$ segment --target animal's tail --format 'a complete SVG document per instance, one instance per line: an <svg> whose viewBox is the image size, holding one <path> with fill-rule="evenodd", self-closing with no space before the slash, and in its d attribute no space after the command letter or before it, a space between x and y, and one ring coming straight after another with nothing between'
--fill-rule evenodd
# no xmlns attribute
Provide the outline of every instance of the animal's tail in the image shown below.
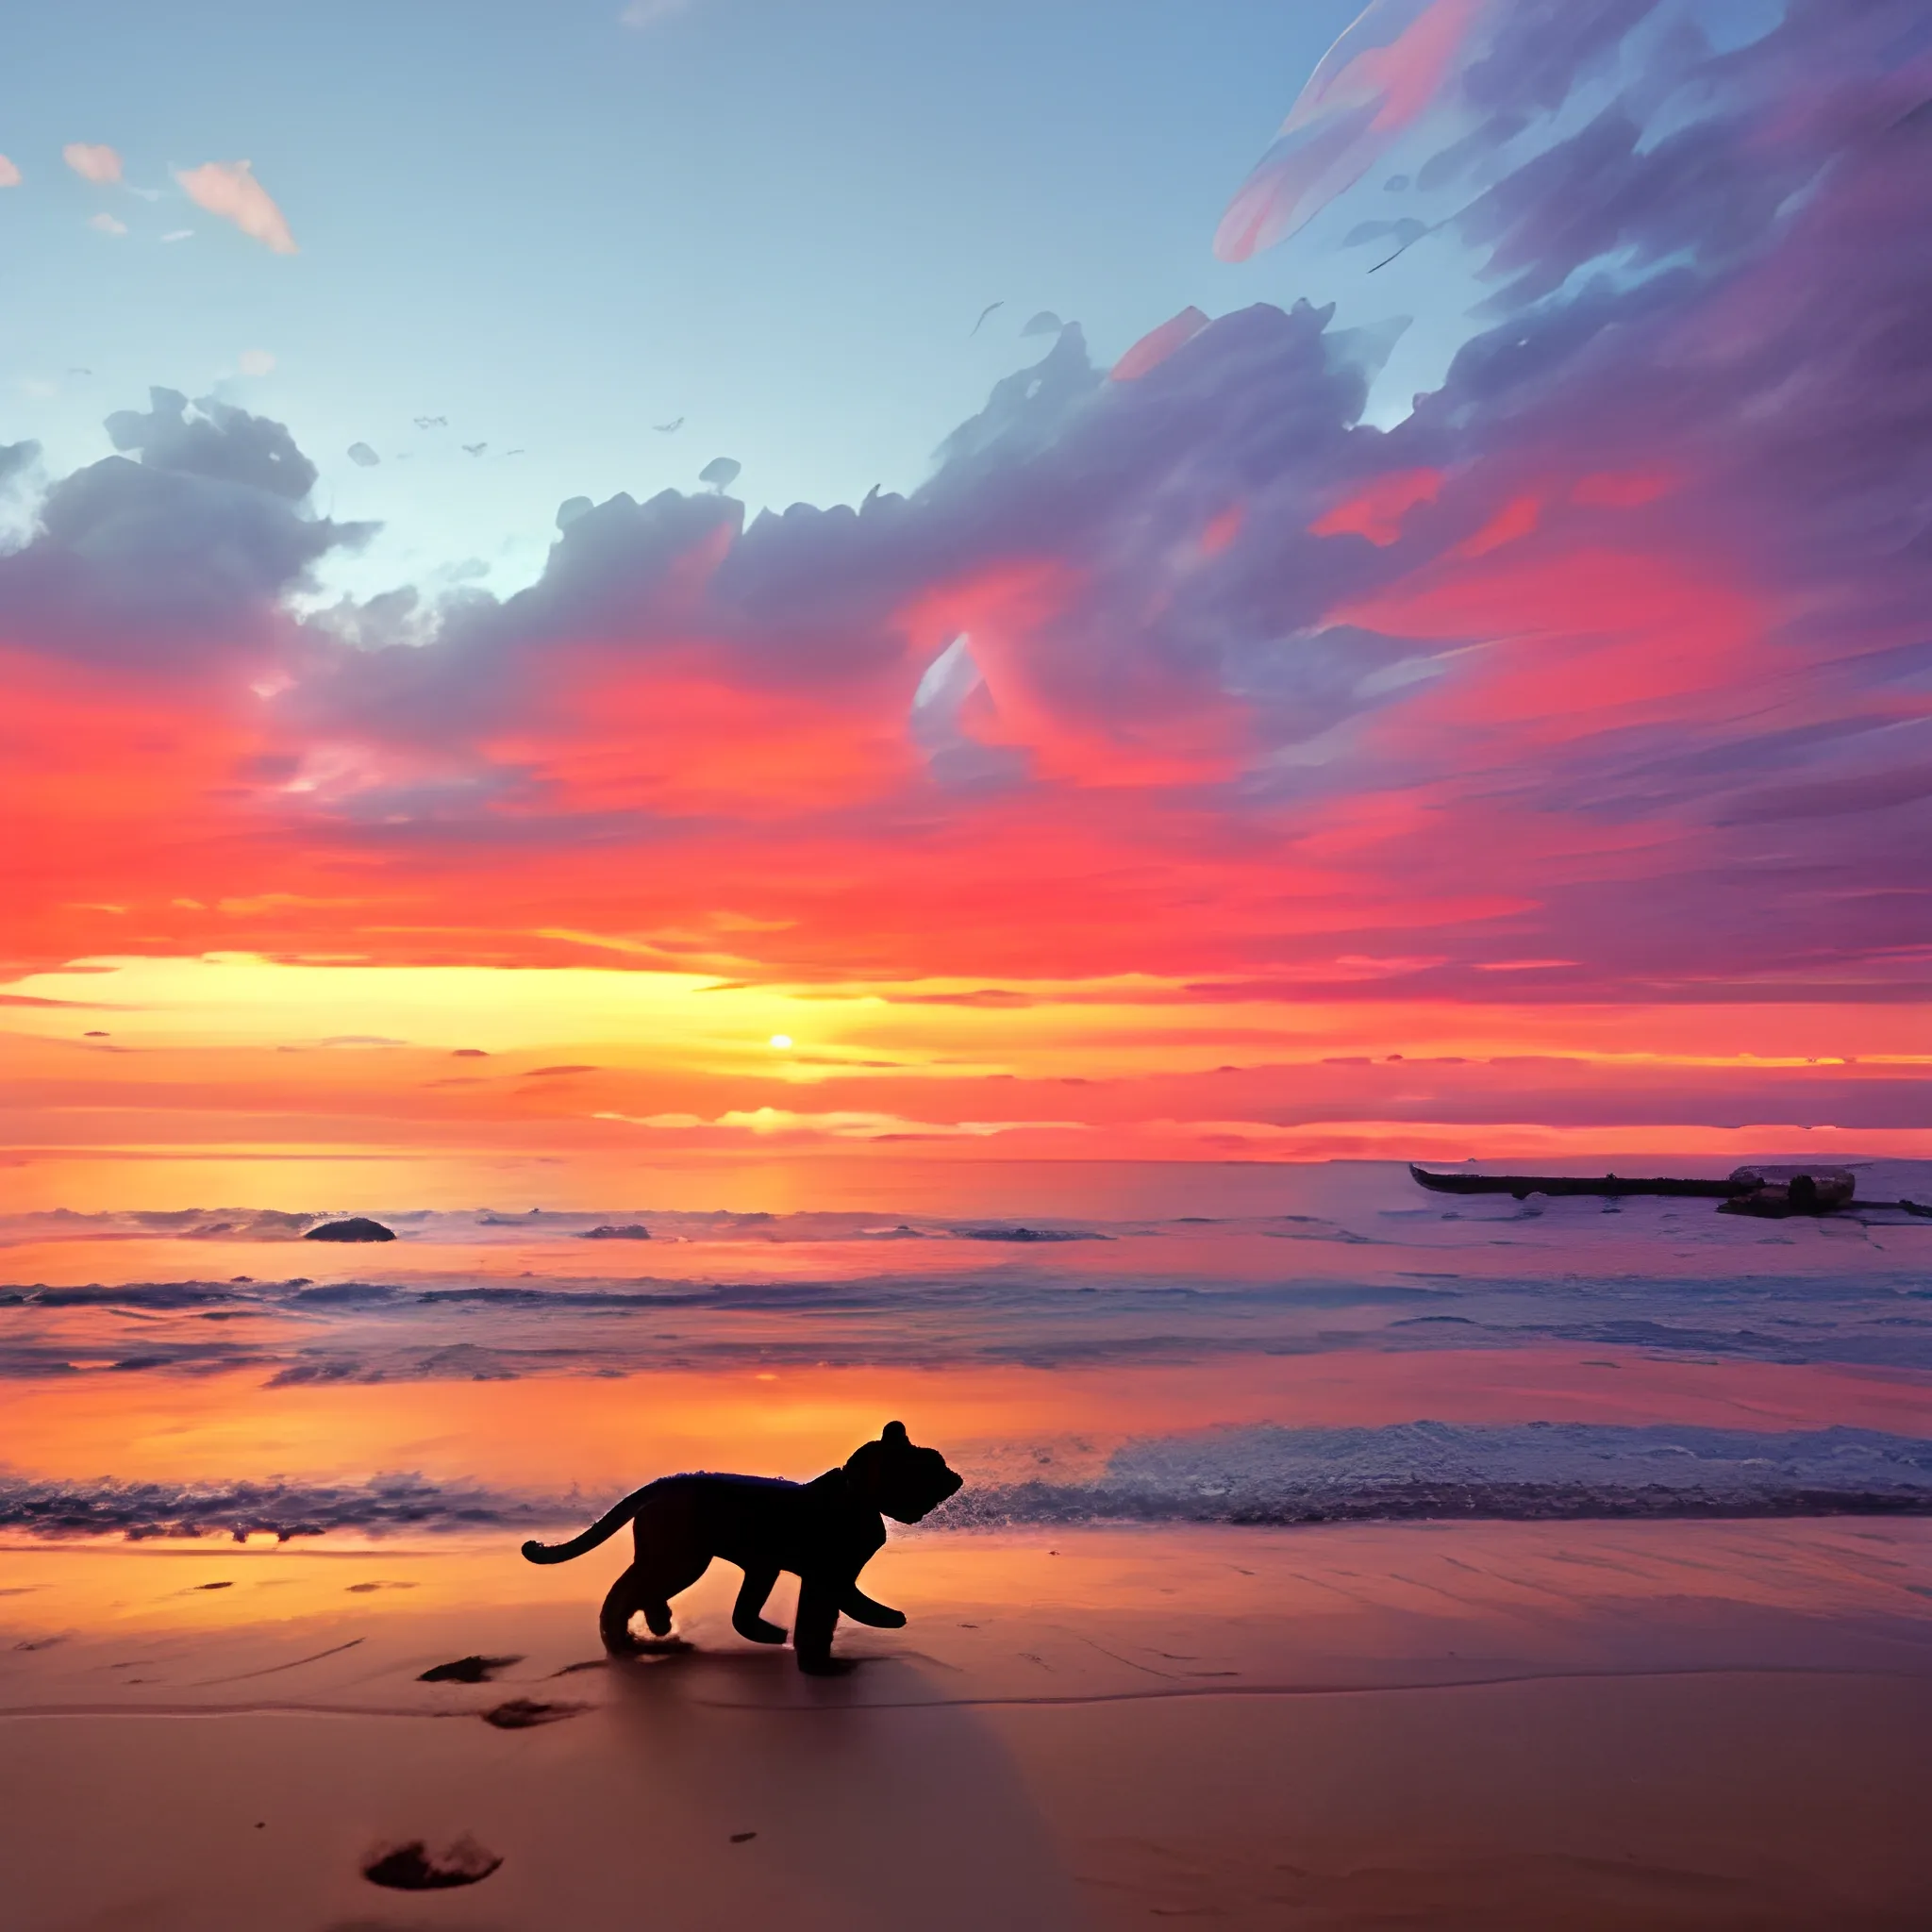
<svg viewBox="0 0 1932 1932"><path fill-rule="evenodd" d="M532 1540L522 1544L522 1553L527 1560L540 1564L554 1564L567 1561L584 1554L603 1543L632 1519L642 1500L654 1485L648 1485L621 1501L601 1518L579 1535L561 1543L550 1545Z"/></svg>

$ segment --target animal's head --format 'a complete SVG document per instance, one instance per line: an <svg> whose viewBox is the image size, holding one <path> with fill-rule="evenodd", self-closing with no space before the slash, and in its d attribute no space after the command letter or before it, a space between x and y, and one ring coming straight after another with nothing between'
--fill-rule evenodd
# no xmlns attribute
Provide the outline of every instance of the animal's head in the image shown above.
<svg viewBox="0 0 1932 1932"><path fill-rule="evenodd" d="M962 1478L951 1470L939 1451L911 1444L902 1422L888 1423L879 1440L863 1444L843 1465L859 1494L883 1513L904 1523L915 1523L962 1488Z"/></svg>

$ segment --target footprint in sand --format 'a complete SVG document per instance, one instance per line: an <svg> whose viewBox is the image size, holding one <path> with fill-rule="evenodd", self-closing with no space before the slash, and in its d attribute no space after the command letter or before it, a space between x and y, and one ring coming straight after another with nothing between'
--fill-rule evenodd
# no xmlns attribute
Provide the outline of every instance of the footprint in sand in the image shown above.
<svg viewBox="0 0 1932 1932"><path fill-rule="evenodd" d="M518 1656L490 1657L472 1655L429 1668L420 1674L416 1681L429 1683L453 1683L475 1684L493 1681L495 1673L524 1660Z"/></svg>
<svg viewBox="0 0 1932 1932"><path fill-rule="evenodd" d="M578 1704L549 1704L527 1699L514 1699L483 1713L484 1721L496 1728L509 1730L525 1729L561 1721L578 1715L589 1707Z"/></svg>
<svg viewBox="0 0 1932 1932"><path fill-rule="evenodd" d="M382 1849L362 1866L362 1875L370 1882L390 1889L416 1891L455 1888L477 1883L491 1875L503 1862L501 1856L491 1853L466 1834L433 1855L422 1840Z"/></svg>

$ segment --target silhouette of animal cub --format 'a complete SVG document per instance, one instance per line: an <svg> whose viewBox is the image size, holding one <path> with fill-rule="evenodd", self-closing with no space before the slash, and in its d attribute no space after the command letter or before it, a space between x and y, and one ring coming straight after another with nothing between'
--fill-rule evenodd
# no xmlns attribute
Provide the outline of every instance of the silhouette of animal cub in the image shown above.
<svg viewBox="0 0 1932 1932"><path fill-rule="evenodd" d="M887 1540L881 1514L914 1524L960 1489L962 1480L937 1451L912 1444L902 1423L892 1422L841 1465L805 1484L774 1478L701 1473L664 1477L632 1493L579 1536L554 1546L527 1541L522 1552L533 1563L561 1563L598 1546L628 1522L634 1523L635 1560L614 1583L600 1610L600 1634L610 1655L627 1655L643 1648L630 1634L630 1619L641 1611L653 1637L664 1640L673 1628L669 1599L696 1582L716 1557L744 1572L731 1621L739 1635L757 1643L782 1643L788 1634L760 1614L781 1570L799 1576L800 1590L792 1641L800 1669L815 1674L834 1672L830 1644L840 1613L873 1627L903 1628L905 1614L868 1598L858 1589L858 1574Z"/></svg>

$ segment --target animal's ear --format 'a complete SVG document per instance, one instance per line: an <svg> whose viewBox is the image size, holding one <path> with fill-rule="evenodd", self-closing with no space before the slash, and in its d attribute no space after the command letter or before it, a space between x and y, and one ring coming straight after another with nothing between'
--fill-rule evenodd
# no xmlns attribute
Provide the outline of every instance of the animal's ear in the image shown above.
<svg viewBox="0 0 1932 1932"><path fill-rule="evenodd" d="M881 1440L886 1443L894 1446L907 1445L909 1440L904 1423L897 1421L888 1422L882 1432Z"/></svg>

